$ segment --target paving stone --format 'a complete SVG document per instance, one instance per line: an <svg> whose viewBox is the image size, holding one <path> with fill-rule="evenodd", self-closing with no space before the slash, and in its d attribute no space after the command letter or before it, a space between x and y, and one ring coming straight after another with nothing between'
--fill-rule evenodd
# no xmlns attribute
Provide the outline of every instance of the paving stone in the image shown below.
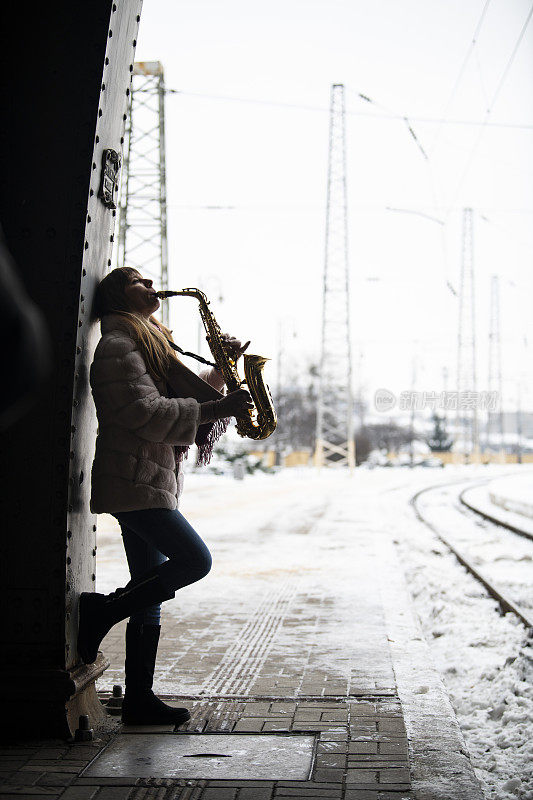
<svg viewBox="0 0 533 800"><path fill-rule="evenodd" d="M321 718L321 711L317 709L318 710L304 710L298 709L294 717L295 725L297 722L308 721L314 721L318 722Z"/></svg>
<svg viewBox="0 0 533 800"><path fill-rule="evenodd" d="M227 788L219 787L211 787L204 789L201 795L202 800L235 800L238 791L236 788L226 787Z"/></svg>
<svg viewBox="0 0 533 800"><path fill-rule="evenodd" d="M384 784L391 784L410 783L410 773L409 769L403 768L396 769L392 768L393 769L386 769L380 770L380 782Z"/></svg>
<svg viewBox="0 0 533 800"><path fill-rule="evenodd" d="M319 740L317 747L317 753L322 754L334 754L339 753L346 754L348 750L348 743L341 741L325 741Z"/></svg>
<svg viewBox="0 0 533 800"><path fill-rule="evenodd" d="M5 760L0 766L3 771L8 772L20 770L24 765L27 761L9 761Z"/></svg>
<svg viewBox="0 0 533 800"><path fill-rule="evenodd" d="M274 715L278 713L283 714L293 714L297 709L297 702L276 702L271 703L270 713Z"/></svg>
<svg viewBox="0 0 533 800"><path fill-rule="evenodd" d="M346 789L344 796L344 800L379 800L378 793L374 791L362 790L358 790ZM402 800L402 798L398 798L395 800Z"/></svg>
<svg viewBox="0 0 533 800"><path fill-rule="evenodd" d="M131 787L127 786L105 786L100 788L98 792L95 796L96 800L127 800L128 797L131 791Z"/></svg>
<svg viewBox="0 0 533 800"><path fill-rule="evenodd" d="M83 762L80 766L71 762L51 761L36 761L34 762L30 761L20 769L23 771L37 771L59 773L67 773L78 774L87 762Z"/></svg>
<svg viewBox="0 0 533 800"><path fill-rule="evenodd" d="M115 786L133 786L137 784L138 780L136 777L114 777L106 778L100 777L96 778L92 777L82 777L84 776L78 778L73 782L76 786L81 785Z"/></svg>
<svg viewBox="0 0 533 800"><path fill-rule="evenodd" d="M65 790L61 796L61 800L92 800L92 799L98 791L98 786L70 786Z"/></svg>
<svg viewBox="0 0 533 800"><path fill-rule="evenodd" d="M75 776L73 774L66 772L47 772L38 779L38 785L45 786L58 786L56 787L66 786L71 783Z"/></svg>
<svg viewBox="0 0 533 800"><path fill-rule="evenodd" d="M290 727L290 720L288 719L286 720L268 720L263 724L262 731L266 732L271 731L289 731Z"/></svg>
<svg viewBox="0 0 533 800"><path fill-rule="evenodd" d="M273 792L273 787L271 788L244 787L239 789L237 796L239 800L270 800Z"/></svg>
<svg viewBox="0 0 533 800"><path fill-rule="evenodd" d="M49 793L35 793L37 792L29 793L27 791L18 793L16 792L6 793L2 793L2 800L36 800L36 797L45 796L49 800L56 800L59 796L59 794L53 792Z"/></svg>
<svg viewBox="0 0 533 800"><path fill-rule="evenodd" d="M403 734L405 737L405 726L402 718L384 718L379 720L378 725L378 730L381 732L395 732Z"/></svg>
<svg viewBox="0 0 533 800"><path fill-rule="evenodd" d="M380 742L378 746L380 753L386 755L405 755L407 758L408 752L408 745L406 740L401 740L394 742Z"/></svg>
<svg viewBox="0 0 533 800"><path fill-rule="evenodd" d="M348 719L348 712L345 708L345 710L329 710L322 712L321 716L321 720L331 722L337 721L346 723Z"/></svg>
<svg viewBox="0 0 533 800"><path fill-rule="evenodd" d="M314 780L322 782L342 783L344 775L344 768L337 768L339 769L331 768L316 768L313 775Z"/></svg>
<svg viewBox="0 0 533 800"><path fill-rule="evenodd" d="M345 768L347 761L345 753L336 754L332 753L325 754L317 752L316 764L316 768L321 769L332 768L336 769Z"/></svg>
<svg viewBox="0 0 533 800"><path fill-rule="evenodd" d="M355 742L349 742L348 747L348 754L378 754L378 742L369 741L371 742L363 741L359 741Z"/></svg>
<svg viewBox="0 0 533 800"><path fill-rule="evenodd" d="M245 719L241 719L237 722L233 728L234 732L260 732L263 728L265 721L263 718L247 718Z"/></svg>
<svg viewBox="0 0 533 800"><path fill-rule="evenodd" d="M44 772L30 771L27 772L20 770L10 774L10 777L6 779L6 783L11 785L26 786L30 786L35 784L41 776L45 774Z"/></svg>
<svg viewBox="0 0 533 800"><path fill-rule="evenodd" d="M241 713L241 717L266 717L269 711L271 705L268 701L263 703L246 703L244 709Z"/></svg>
<svg viewBox="0 0 533 800"><path fill-rule="evenodd" d="M346 773L346 783L369 783L373 782L377 783L378 779L378 774L376 770L360 769L348 769Z"/></svg>

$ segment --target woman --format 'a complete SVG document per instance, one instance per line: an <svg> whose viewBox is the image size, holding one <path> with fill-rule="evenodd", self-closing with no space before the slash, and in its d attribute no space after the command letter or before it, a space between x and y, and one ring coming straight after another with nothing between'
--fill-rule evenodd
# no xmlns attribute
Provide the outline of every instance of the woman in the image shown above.
<svg viewBox="0 0 533 800"><path fill-rule="evenodd" d="M160 602L175 596L175 591L204 577L212 567L209 549L177 509L183 481L182 460L189 446L197 442L201 459L206 460L215 439L225 428L228 416L242 416L252 405L250 394L242 388L223 396L223 376L213 367L198 377L176 358L169 331L151 316L161 304L151 283L132 268L117 268L100 282L95 297L95 314L101 321L102 337L96 349L90 377L99 425L92 475L91 510L95 513L111 513L119 522L131 576L130 583L110 594L81 593L78 652L85 664L95 661L101 640L113 625L129 616L126 632L126 688L122 711L123 721L130 724L182 723L191 717L187 709L170 708L151 692L160 630ZM226 349L236 359L246 348L237 339L224 335Z"/></svg>

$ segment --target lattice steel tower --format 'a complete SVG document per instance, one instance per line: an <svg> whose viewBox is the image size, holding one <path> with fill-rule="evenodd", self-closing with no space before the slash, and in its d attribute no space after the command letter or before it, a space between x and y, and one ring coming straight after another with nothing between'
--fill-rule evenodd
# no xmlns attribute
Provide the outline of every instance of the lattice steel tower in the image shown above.
<svg viewBox="0 0 533 800"><path fill-rule="evenodd" d="M135 267L148 277L153 279L158 288L168 289L167 227L164 100L165 96L164 73L161 62L138 62L134 64L131 88L131 98L124 153L122 189L120 204L117 264ZM164 300L161 308L163 324L168 325L168 300Z"/></svg>
<svg viewBox="0 0 533 800"><path fill-rule="evenodd" d="M462 431L464 452L477 458L479 451L479 436L477 390L476 356L474 258L473 243L473 209L464 207L463 214L461 272L459 302L457 365L457 381L458 397L456 434Z"/></svg>
<svg viewBox="0 0 533 800"><path fill-rule="evenodd" d="M503 413L503 393L501 344L499 289L499 275L493 275L491 281L490 320L489 345L488 391L497 393L494 413L488 412L486 434L486 449L496 449L493 440L491 443L491 434L496 430L499 435L499 451L503 451L504 436Z"/></svg>
<svg viewBox="0 0 533 800"><path fill-rule="evenodd" d="M355 464L350 326L346 167L346 139L344 85L336 84L331 87L325 247L325 257L323 287L322 336L317 417L315 461L316 466L348 466L351 470Z"/></svg>

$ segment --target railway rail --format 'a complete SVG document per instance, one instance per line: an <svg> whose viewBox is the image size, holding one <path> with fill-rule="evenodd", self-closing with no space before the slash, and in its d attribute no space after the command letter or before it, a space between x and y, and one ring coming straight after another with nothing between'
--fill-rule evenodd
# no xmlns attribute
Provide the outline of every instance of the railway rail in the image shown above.
<svg viewBox="0 0 533 800"><path fill-rule="evenodd" d="M424 488L411 497L410 502L415 514L420 521L429 528L476 580L482 584L489 595L497 601L503 613L510 612L516 615L529 631L529 635L533 637L533 613L523 609L500 587L492 580L475 566L470 558L425 516L421 507L420 499L423 495L452 486L464 483L463 479L444 484L439 484ZM533 538L515 527L479 510L465 500L463 495L470 489L490 482L490 478L471 482L459 494L459 502L466 508L492 524L505 528L518 535L526 535L529 540ZM461 514L461 507L456 509Z"/></svg>

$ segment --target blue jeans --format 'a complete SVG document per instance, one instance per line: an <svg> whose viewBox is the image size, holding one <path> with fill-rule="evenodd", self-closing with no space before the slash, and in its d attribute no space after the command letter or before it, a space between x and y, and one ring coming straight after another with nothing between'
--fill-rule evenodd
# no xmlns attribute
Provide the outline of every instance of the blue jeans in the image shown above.
<svg viewBox="0 0 533 800"><path fill-rule="evenodd" d="M124 512L118 512L113 515L120 524L124 546L132 580L137 580L150 570L156 568L162 582L171 593L204 577L210 571L212 562L210 552L201 538L178 510L156 508ZM156 604L132 615L129 621L138 624L160 625L160 604Z"/></svg>

